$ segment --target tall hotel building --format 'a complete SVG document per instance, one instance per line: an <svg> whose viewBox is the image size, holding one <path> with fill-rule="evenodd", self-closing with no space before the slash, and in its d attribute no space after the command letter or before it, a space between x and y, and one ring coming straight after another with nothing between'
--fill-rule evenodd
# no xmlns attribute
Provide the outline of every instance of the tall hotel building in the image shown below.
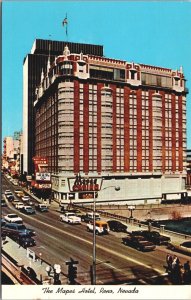
<svg viewBox="0 0 191 300"><path fill-rule="evenodd" d="M93 196L92 189L97 185L96 199L101 202L113 201L129 203L154 202L174 196L182 197L186 195L185 185L186 177L186 93L185 80L182 68L175 70L103 57L102 46L77 44L60 42L61 52L56 55L54 47L57 42L44 41L46 45L46 51L40 55L43 62L33 71L36 78L32 95L30 101L24 90L24 104L25 110L31 108L32 115L24 111L24 119L33 130L34 134L33 156L48 158L48 170L52 176L52 186L54 197L65 202L91 202ZM39 51L33 47L32 57ZM30 75L23 80L30 84ZM28 67L25 59L24 70ZM32 161L32 157L28 156L27 160ZM33 142L29 140L27 146Z"/></svg>

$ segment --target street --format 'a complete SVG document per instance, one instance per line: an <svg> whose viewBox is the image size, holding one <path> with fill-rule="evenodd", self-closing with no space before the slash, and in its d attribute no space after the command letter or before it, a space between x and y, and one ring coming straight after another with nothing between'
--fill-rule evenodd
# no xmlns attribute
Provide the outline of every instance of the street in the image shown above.
<svg viewBox="0 0 191 300"><path fill-rule="evenodd" d="M30 248L39 256L44 260L48 262L52 265L60 263L62 272L67 275L67 270L66 261L73 259L79 261L77 281L80 284L91 284L91 278L90 267L92 264L92 250L93 234L86 231L86 222L79 225L71 225L66 223L62 223L59 219L59 205L51 207L47 213L42 213L38 212L34 215L30 216L24 214L15 209L9 201L7 207L2 208L2 216L11 212L15 213L22 217L23 221L26 226L35 230L36 234L35 238L36 242L36 246ZM124 283L135 284L153 284L152 279L164 273L165 257L170 250L167 250L165 246L157 246L155 250L150 252L141 252L135 249L125 246L122 242L121 238L127 235L125 233L110 232L110 235L100 236L96 237L96 284L120 284ZM13 186L6 180L2 178L3 190L7 189L14 190ZM186 260L187 256L180 254L181 263Z"/></svg>

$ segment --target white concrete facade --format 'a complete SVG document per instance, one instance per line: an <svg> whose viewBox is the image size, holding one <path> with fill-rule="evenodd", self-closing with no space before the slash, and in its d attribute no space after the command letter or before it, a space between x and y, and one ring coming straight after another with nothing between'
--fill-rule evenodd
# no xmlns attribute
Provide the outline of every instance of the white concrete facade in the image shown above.
<svg viewBox="0 0 191 300"><path fill-rule="evenodd" d="M98 191L98 196L95 201L101 203L108 202L112 203L114 200L116 204L123 204L128 202L128 204L137 204L160 203L162 198L163 198L163 194L167 194L167 199L181 199L181 193L186 193L185 186L185 176L182 177L177 174L162 175L157 177L151 175L144 178L142 173L139 178L137 173L136 177L127 177L121 178L118 176L106 177L104 178L100 177L101 187L100 191ZM68 174L60 174L58 175L52 175L52 187L54 198L60 201L64 204L73 203L87 203L91 203L94 199L79 199L79 193L75 191L74 200L71 196L72 192L70 191L71 187L69 183L72 176ZM74 174L73 178L76 176Z"/></svg>

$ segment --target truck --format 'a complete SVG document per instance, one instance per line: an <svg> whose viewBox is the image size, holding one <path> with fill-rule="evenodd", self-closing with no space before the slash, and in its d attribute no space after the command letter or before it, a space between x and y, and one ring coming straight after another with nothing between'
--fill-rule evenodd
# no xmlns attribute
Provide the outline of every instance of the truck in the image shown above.
<svg viewBox="0 0 191 300"><path fill-rule="evenodd" d="M95 221L95 234L98 235L108 234L110 230L108 223L105 221L97 220L99 221ZM93 222L92 221L88 223L87 226L87 231L92 232L93 232L94 228Z"/></svg>
<svg viewBox="0 0 191 300"><path fill-rule="evenodd" d="M60 215L60 221L65 222L71 224L80 224L81 222L81 218L75 215L75 213L71 212L65 212L65 213Z"/></svg>

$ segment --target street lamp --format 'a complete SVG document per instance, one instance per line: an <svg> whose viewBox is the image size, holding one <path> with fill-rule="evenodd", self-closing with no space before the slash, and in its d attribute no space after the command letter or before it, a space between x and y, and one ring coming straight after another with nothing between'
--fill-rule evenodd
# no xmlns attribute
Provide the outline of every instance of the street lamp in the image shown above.
<svg viewBox="0 0 191 300"><path fill-rule="evenodd" d="M135 210L135 206L131 205L129 205L128 208L131 214L130 217L131 221L133 218L133 210Z"/></svg>
<svg viewBox="0 0 191 300"><path fill-rule="evenodd" d="M93 198L93 256L92 273L92 285L96 285L96 230L95 217L96 211L96 207L95 190L93 193L94 200ZM119 186L110 186L108 187L107 187L101 190L114 187L117 192L118 190L119 192L120 188Z"/></svg>
<svg viewBox="0 0 191 300"><path fill-rule="evenodd" d="M86 182L84 177L83 179L79 173L74 179L73 177L70 179L74 180L73 185L72 187L69 180L69 188L70 192L75 193L91 193L92 196L93 194L93 254L93 259L91 268L92 280L92 284L96 286L96 226L95 222L96 206L96 196L100 190L102 191L108 188L113 188L116 190L114 191L119 191L121 187L117 186L109 186L102 189L101 189L102 183L98 184L97 183L97 179L99 179L103 182L103 179L99 177L91 178L86 178Z"/></svg>

